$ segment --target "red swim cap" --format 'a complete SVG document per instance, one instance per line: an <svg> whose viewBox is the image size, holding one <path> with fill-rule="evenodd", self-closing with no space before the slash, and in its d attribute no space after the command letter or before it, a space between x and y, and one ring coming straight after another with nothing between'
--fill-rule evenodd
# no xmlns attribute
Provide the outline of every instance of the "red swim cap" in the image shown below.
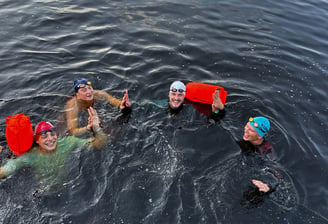
<svg viewBox="0 0 328 224"><path fill-rule="evenodd" d="M44 121L39 122L37 125L36 125L34 133L35 137L35 140L38 141L40 137L41 136L37 133L40 133L42 131L46 131L52 128L54 128L54 127L51 123Z"/></svg>

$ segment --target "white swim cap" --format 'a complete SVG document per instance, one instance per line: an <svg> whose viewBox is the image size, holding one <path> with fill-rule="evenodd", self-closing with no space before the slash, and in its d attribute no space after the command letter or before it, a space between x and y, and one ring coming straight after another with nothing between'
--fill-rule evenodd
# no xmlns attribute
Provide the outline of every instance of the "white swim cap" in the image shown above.
<svg viewBox="0 0 328 224"><path fill-rule="evenodd" d="M186 88L184 84L180 81L175 81L171 84L170 89L170 91L174 92L178 92L177 91L181 93L185 93L186 92Z"/></svg>

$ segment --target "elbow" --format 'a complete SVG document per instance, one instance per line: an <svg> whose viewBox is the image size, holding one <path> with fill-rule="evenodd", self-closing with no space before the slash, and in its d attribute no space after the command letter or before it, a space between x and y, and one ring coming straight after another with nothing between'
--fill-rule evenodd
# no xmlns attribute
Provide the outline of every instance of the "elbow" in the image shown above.
<svg viewBox="0 0 328 224"><path fill-rule="evenodd" d="M95 137L95 139L93 143L94 148L98 150L100 150L104 147L107 140L107 137L103 131L101 131L97 133Z"/></svg>
<svg viewBox="0 0 328 224"><path fill-rule="evenodd" d="M103 143L105 142L101 142L96 140L97 141L94 141L93 147L97 150L102 150L105 144Z"/></svg>
<svg viewBox="0 0 328 224"><path fill-rule="evenodd" d="M3 168L0 168L0 179L2 179L6 178L6 176L4 172Z"/></svg>

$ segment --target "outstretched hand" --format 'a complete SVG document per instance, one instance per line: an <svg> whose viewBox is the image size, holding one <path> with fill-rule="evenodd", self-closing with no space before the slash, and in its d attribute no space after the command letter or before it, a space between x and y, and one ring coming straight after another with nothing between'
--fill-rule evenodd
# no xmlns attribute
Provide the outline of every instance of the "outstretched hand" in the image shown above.
<svg viewBox="0 0 328 224"><path fill-rule="evenodd" d="M93 130L97 130L99 128L100 124L99 118L97 114L96 110L91 107L89 107L88 110L89 115L88 122L88 127L92 127Z"/></svg>
<svg viewBox="0 0 328 224"><path fill-rule="evenodd" d="M131 103L129 99L128 92L128 90L126 90L126 91L121 102L120 109L122 110L126 108L126 107L129 108L131 107Z"/></svg>
<svg viewBox="0 0 328 224"><path fill-rule="evenodd" d="M269 186L261 181L257 180L254 180L253 178L252 183L259 188L259 191L266 192L268 192L270 190Z"/></svg>
<svg viewBox="0 0 328 224"><path fill-rule="evenodd" d="M224 106L220 98L220 91L218 88L212 95L213 98L212 109L213 112L220 110L223 110L224 108Z"/></svg>

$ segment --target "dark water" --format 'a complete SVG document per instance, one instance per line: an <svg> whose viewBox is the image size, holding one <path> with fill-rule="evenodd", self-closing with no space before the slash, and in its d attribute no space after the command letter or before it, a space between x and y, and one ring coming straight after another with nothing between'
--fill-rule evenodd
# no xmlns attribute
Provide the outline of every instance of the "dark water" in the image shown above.
<svg viewBox="0 0 328 224"><path fill-rule="evenodd" d="M62 188L55 191L35 192L41 187L29 169L24 169L0 183L1 200L0 223L251 223L328 223L327 116L327 78L328 26L326 22L328 7L327 1L259 1L255 0L243 1L108 1L2 0L0 4L0 56L0 86L1 128L5 129L4 121L7 116L23 112L31 117L33 125L42 120L49 120L65 130L63 116L65 100L73 93L72 81L75 77L84 76L91 80L95 88L105 90L120 98L127 88L135 108L128 124L119 124L113 121L120 115L117 110L105 104L97 108L102 120L110 126L110 140L103 151L87 151L73 154L67 165L69 175ZM247 188L249 180L253 178L240 161L240 151L234 140L241 139L243 126L250 116L265 115L272 121L272 129L268 139L276 150L278 157L276 164L285 177L282 189L255 208L248 208L241 203L243 191ZM149 102L167 97L167 91L171 82L175 79L211 83L224 86L228 92L226 117L217 125L210 125L202 120L179 129L184 120L170 120L161 112L153 110ZM2 165L6 162L9 151L6 146L1 156Z"/></svg>

